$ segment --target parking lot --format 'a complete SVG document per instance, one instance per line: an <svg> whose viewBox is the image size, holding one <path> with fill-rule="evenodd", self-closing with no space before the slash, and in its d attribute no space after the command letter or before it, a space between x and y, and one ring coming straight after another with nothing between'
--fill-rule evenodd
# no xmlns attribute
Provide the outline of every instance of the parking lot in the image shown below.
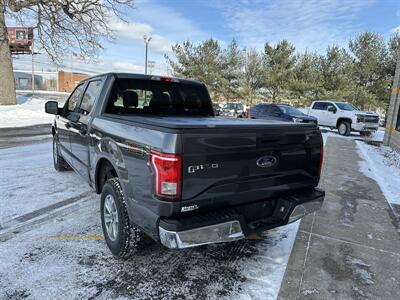
<svg viewBox="0 0 400 300"><path fill-rule="evenodd" d="M246 299L334 299L394 299L400 282L400 275L396 266L400 264L399 224L394 205L389 205L376 182L361 173L358 163L362 159L357 153L356 136L342 138L331 132L325 132L326 158L321 186L328 191L323 209L299 222L266 232L264 239L244 240L228 244L220 244L176 251L168 250L150 240L143 240L133 257L125 261L115 260L107 249L102 236L99 212L99 198L74 172L58 173L52 167L51 146L45 134L41 143L27 137L22 144L12 144L0 150L1 190L5 191L0 198L1 212L0 245L0 299L7 299L159 299L218 299L223 298Z"/></svg>
<svg viewBox="0 0 400 300"><path fill-rule="evenodd" d="M125 298L191 298L195 299L228 297L253 298L274 297L278 292L298 227L297 223L268 232L264 240L245 240L230 244L222 244L177 251L167 250L152 241L144 241L133 258L126 261L117 261L112 257L103 240L99 212L99 196L89 190L88 186L74 172L58 173L52 167L51 146L49 142L4 149L0 151L0 167L6 172L2 174L0 189L7 192L2 194L0 202L5 209L1 211L0 252L0 299L42 298L85 299L96 298L105 299L120 297ZM16 177L5 177L4 174L14 174ZM61 202L62 206L56 206Z"/></svg>

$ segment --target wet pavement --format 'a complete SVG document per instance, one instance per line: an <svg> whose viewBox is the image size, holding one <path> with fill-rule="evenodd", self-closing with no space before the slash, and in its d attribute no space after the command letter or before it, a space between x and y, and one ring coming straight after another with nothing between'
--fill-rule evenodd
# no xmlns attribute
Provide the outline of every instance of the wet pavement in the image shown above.
<svg viewBox="0 0 400 300"><path fill-rule="evenodd" d="M326 190L325 202L321 210L303 219L295 243L282 285L278 299L400 299L400 242L399 215L390 206L375 181L367 177L360 172L358 163L361 159L356 150L355 140L330 136L325 147L325 163L323 173L322 187Z"/></svg>

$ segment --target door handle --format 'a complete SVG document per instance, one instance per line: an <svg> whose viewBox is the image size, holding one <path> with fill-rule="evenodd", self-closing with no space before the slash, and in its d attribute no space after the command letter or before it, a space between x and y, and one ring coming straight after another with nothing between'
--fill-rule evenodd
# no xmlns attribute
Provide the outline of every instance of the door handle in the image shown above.
<svg viewBox="0 0 400 300"><path fill-rule="evenodd" d="M68 129L72 127L70 123L68 121L65 125L66 128Z"/></svg>

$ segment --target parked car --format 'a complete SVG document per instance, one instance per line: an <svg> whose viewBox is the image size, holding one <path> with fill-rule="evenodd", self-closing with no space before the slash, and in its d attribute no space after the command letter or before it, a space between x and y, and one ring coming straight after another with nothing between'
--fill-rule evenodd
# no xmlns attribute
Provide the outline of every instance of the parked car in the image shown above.
<svg viewBox="0 0 400 300"><path fill-rule="evenodd" d="M199 82L173 78L132 74L110 73L89 78L81 82L71 94L63 107L59 108L56 101L46 102L45 112L57 115L52 126L54 167L61 172L71 168L83 177L96 192L100 195L100 213L105 242L115 257L127 257L144 233L167 248L184 248L214 243L234 241L276 227L290 223L318 209L324 201L324 192L316 188L320 179L323 156L323 144L320 131L315 124L283 124L263 120L233 119L215 118L207 87Z"/></svg>
<svg viewBox="0 0 400 300"><path fill-rule="evenodd" d="M308 116L296 108L288 105L279 104L260 104L253 106L250 110L250 118L255 119L262 119L277 120L289 122L304 123L312 123L317 124L317 118L310 116Z"/></svg>
<svg viewBox="0 0 400 300"><path fill-rule="evenodd" d="M239 118L243 118L244 108L243 104L239 102L231 102L224 104L220 112L220 115L226 117Z"/></svg>
<svg viewBox="0 0 400 300"><path fill-rule="evenodd" d="M214 113L217 117L218 115L219 117L220 113L221 108L218 104L214 103L212 105Z"/></svg>
<svg viewBox="0 0 400 300"><path fill-rule="evenodd" d="M383 116L379 118L379 126L384 127L386 126L386 116Z"/></svg>
<svg viewBox="0 0 400 300"><path fill-rule="evenodd" d="M379 115L375 113L361 111L349 103L345 102L340 102L335 100L325 101L318 101L313 102L311 106L307 111L307 115L317 117L319 125L338 129L339 135L349 136L351 131L360 132L361 135L369 136L379 128Z"/></svg>

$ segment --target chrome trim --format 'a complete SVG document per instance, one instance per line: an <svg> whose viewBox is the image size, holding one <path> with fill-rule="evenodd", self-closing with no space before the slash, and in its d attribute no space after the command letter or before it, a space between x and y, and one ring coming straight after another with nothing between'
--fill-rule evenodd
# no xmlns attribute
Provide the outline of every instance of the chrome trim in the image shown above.
<svg viewBox="0 0 400 300"><path fill-rule="evenodd" d="M288 223L292 223L300 219L306 215L314 212L318 210L322 207L323 201L323 196L322 198L300 204L295 207L289 217Z"/></svg>
<svg viewBox="0 0 400 300"><path fill-rule="evenodd" d="M228 242L242 239L245 237L239 221L235 220L227 222L208 226L206 226L184 231L174 232L176 231L168 231L160 226L159 228L160 242L166 247L172 249L179 249L192 247L214 243Z"/></svg>

